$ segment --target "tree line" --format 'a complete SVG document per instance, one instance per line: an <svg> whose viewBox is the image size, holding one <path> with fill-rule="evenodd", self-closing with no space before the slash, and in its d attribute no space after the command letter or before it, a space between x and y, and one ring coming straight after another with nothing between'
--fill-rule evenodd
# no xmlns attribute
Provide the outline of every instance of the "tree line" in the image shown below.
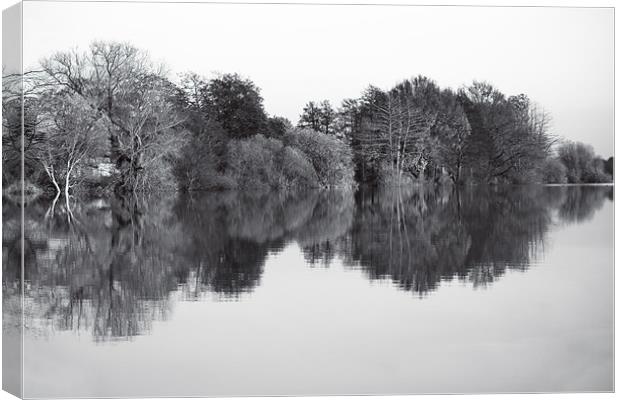
<svg viewBox="0 0 620 400"><path fill-rule="evenodd" d="M604 160L596 155L590 145L563 140L550 133L551 118L525 95L506 96L487 82L475 82L458 90L442 89L432 80L422 75L402 81L387 91L371 85L357 99L345 99L335 112L328 101L307 103L300 118L299 126L310 128L326 134L330 133L350 144L354 157L355 178L357 182L371 184L401 185L416 182L440 182L449 181L455 184L478 183L596 183L611 182L613 174L613 157Z"/></svg>
<svg viewBox="0 0 620 400"><path fill-rule="evenodd" d="M506 96L490 84L477 81L456 91L439 85L423 75L407 79L386 90L371 85L357 98L344 100L336 110L328 101L308 101L295 125L285 118L267 114L259 88L250 80L235 74L222 74L209 80L195 73L185 73L174 83L164 67L153 62L145 52L126 43L94 42L85 52L75 50L57 53L41 61L39 68L22 75L5 75L3 87L3 182L6 187L20 180L22 145L26 185L69 195L73 190L112 189L119 194L150 190L200 190L250 188L278 189L364 185L400 186L423 182L463 184L482 183L595 183L612 181L613 159L603 160L586 144L561 141L550 133L550 117L525 95Z"/></svg>

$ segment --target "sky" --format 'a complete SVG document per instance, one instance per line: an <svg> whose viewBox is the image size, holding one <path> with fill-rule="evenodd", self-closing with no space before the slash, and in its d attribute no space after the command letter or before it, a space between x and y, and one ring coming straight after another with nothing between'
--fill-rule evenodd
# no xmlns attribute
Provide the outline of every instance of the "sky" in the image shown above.
<svg viewBox="0 0 620 400"><path fill-rule="evenodd" d="M613 8L480 7L309 5L122 3L26 1L24 5L24 69L35 68L39 60L56 52L73 48L84 49L94 40L126 41L149 52L153 60L166 63L172 79L178 73L192 71L208 77L221 73L235 72L254 81L261 90L266 111L271 115L283 116L296 123L305 102L326 99L336 106L345 98L358 97L369 83L387 89L401 80L422 74L434 79L441 87L459 88L476 80L487 81L508 95L524 93L553 116L551 132L566 139L590 143L603 158L613 155L614 81Z"/></svg>

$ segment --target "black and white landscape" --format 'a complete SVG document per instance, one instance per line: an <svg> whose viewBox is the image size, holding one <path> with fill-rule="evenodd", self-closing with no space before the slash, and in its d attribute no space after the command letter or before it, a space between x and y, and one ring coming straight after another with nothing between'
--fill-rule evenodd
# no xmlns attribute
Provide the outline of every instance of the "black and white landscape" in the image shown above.
<svg viewBox="0 0 620 400"><path fill-rule="evenodd" d="M23 70L3 63L3 330L5 337L22 335L23 397L91 397L463 393L613 391L613 9L206 4L26 2L23 7Z"/></svg>

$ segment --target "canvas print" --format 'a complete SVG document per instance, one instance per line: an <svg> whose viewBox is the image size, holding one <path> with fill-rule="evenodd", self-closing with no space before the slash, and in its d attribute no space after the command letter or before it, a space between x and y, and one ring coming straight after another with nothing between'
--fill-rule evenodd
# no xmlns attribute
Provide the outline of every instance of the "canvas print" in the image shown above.
<svg viewBox="0 0 620 400"><path fill-rule="evenodd" d="M613 384L614 16L613 8L477 7L358 5L23 1L4 11L2 102L3 387L23 398L145 397L550 392L611 392Z"/></svg>

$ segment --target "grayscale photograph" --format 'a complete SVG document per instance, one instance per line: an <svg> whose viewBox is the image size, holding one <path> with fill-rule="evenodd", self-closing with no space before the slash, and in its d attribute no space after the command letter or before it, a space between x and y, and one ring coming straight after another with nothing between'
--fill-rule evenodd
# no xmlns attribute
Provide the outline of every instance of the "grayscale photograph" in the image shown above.
<svg viewBox="0 0 620 400"><path fill-rule="evenodd" d="M181 397L614 392L614 8L522 7L87 1L23 1L3 11L2 114L2 270L3 389L22 398Z"/></svg>

